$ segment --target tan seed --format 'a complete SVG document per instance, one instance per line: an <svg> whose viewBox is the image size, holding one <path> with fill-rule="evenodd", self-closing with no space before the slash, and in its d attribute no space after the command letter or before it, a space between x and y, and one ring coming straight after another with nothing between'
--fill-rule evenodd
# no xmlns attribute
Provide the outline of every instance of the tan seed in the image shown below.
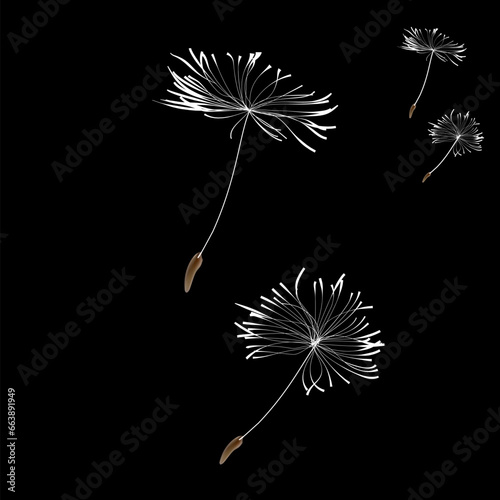
<svg viewBox="0 0 500 500"><path fill-rule="evenodd" d="M410 109L409 114L409 118L411 119L413 113L416 107L416 106L417 105L413 104Z"/></svg>
<svg viewBox="0 0 500 500"><path fill-rule="evenodd" d="M422 183L426 181L429 176L430 178L431 173L429 171L423 178Z"/></svg>
<svg viewBox="0 0 500 500"><path fill-rule="evenodd" d="M226 447L223 452L220 459L219 464L223 464L227 459L232 452L241 446L243 442L240 435L239 437L234 438Z"/></svg>
<svg viewBox="0 0 500 500"><path fill-rule="evenodd" d="M194 255L189 264L186 270L185 278L184 287L186 294L190 290L194 277L197 271L201 266L203 261L202 257L199 252Z"/></svg>

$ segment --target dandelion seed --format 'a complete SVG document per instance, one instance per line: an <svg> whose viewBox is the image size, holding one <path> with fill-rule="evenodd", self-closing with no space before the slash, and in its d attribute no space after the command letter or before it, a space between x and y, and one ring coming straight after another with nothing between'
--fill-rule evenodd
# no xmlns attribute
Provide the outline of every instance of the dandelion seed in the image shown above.
<svg viewBox="0 0 500 500"><path fill-rule="evenodd" d="M211 62L202 51L198 57L189 49L193 61L190 62L176 55L172 54L189 68L192 74L182 77L169 68L174 81L175 90L168 90L176 99L162 99L156 102L176 109L203 112L205 116L215 119L237 119L230 132L230 139L237 127L241 124L241 133L237 149L234 165L226 193L216 221L199 255L201 257L216 228L224 208L231 187L241 148L243 137L249 118L261 129L273 139L280 141L285 138L288 131L301 144L312 152L316 151L292 130L292 125L300 125L313 134L322 139L327 139L321 132L337 127L317 124L315 120L332 112L336 107L325 107L329 102L330 93L322 98L311 99L315 92L307 94L298 92L302 85L277 93L283 81L292 75L282 75L281 70L277 70L275 75L269 78L271 66L267 66L254 78L256 64L262 52L250 53L246 63L242 62L242 56L235 58L227 52L232 68L232 81L226 81L214 55L211 55Z"/></svg>
<svg viewBox="0 0 500 500"><path fill-rule="evenodd" d="M478 132L477 123L474 118L470 118L468 111L464 116L460 113L453 119L453 109L449 115L444 115L436 124L430 123L433 127L429 132L433 143L437 143L452 142L451 147L438 165L424 176L422 182L425 182L428 178L444 161L449 154L453 151L454 156L461 155L466 152L477 151L481 151L482 148L480 143L483 139L482 133Z"/></svg>
<svg viewBox="0 0 500 500"><path fill-rule="evenodd" d="M341 300L345 274L341 276L335 286L330 285L332 295L326 300L322 280L313 283L314 297L314 309L310 313L298 296L299 282L305 269L302 269L295 282L295 293L290 292L281 282L280 286L284 291L272 289L273 294L272 300L262 296L261 311L238 304L238 306L250 311L250 317L259 318L259 323L247 321L241 324L235 323L244 333L237 336L253 343L246 347L253 350L246 358L259 359L277 355L296 356L305 355L301 365L277 400L258 422L243 435L237 439L242 440L260 424L276 405L299 375L307 395L314 389L324 393L323 379L328 382L329 387L333 386L332 374L336 374L347 383L351 383L346 377L350 374L367 379L378 379L378 369L371 358L378 353L384 344L373 339L380 331L365 333L369 323L365 321L366 317L359 314L363 310L372 309L372 306L362 306L360 299L360 291L356 294L351 293L346 301Z"/></svg>
<svg viewBox="0 0 500 500"><path fill-rule="evenodd" d="M199 268L201 267L203 260L200 253L196 253L191 260L186 270L185 277L184 287L186 294L190 290L194 277Z"/></svg>
<svg viewBox="0 0 500 500"><path fill-rule="evenodd" d="M241 446L243 442L242 440L242 436L238 436L235 438L227 445L222 454L219 463L221 465L226 461L230 454Z"/></svg>
<svg viewBox="0 0 500 500"><path fill-rule="evenodd" d="M421 89L419 95L410 109L409 118L411 118L420 97L426 84L432 60L434 55L443 62L449 61L456 65L466 56L461 54L466 50L462 45L448 40L449 36L439 33L437 28L432 30L426 29L422 30L420 29L410 28L410 30L405 30L409 36L403 34L405 40L403 44L400 48L422 54L426 54L426 60L429 61L424 81Z"/></svg>

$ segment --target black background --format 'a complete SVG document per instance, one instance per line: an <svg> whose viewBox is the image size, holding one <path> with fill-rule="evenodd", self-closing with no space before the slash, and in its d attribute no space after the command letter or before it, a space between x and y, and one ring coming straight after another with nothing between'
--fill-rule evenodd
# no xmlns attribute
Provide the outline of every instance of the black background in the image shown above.
<svg viewBox="0 0 500 500"><path fill-rule="evenodd" d="M222 498L287 498L408 498L408 488L418 486L447 459L455 460L457 471L434 496L488 498L498 489L499 435L493 435L465 464L452 452L455 443L485 424L488 409L500 406L495 316L494 211L498 95L493 93L472 112L484 134L483 151L449 158L424 185L420 180L448 151L443 144L392 191L383 173L397 173L399 154L406 158L428 134L429 123L475 92L479 76L500 80L495 33L488 25L496 15L488 2L402 2L403 10L348 63L338 45L353 42L354 30L372 20L370 10L386 9L387 3L272 2L244 0L220 19L212 3L120 2L70 2L15 54L7 34L20 33L24 17L41 10L34 0L4 7L2 34L3 217L1 246L3 291L2 406L5 410L7 387L15 388L17 409L16 486L18 498L60 498L65 493L75 497L76 480L92 472L92 462L105 460L117 449L126 459L88 498L118 498L126 494L150 498ZM171 53L189 58L188 47L219 57L263 51L260 63L292 74L293 83L321 96L332 92L331 102L340 106L325 120L336 125L325 141L305 135L317 152L311 153L292 138L268 144L235 178L228 203L189 295L182 290L185 268L193 254L201 249L220 208L222 193L186 225L178 206L192 202L194 188L200 189L235 156L237 138L229 139L230 121L218 121L156 104L173 84L169 75L123 121L111 109L112 103L141 83L148 67L187 73ZM298 368L297 359L283 357L247 362L243 345L227 346L225 332L236 335L237 302L248 305L277 286L286 271L313 255L319 237L341 244L301 286L306 294L317 277L332 284L345 272L347 291L362 291L363 302L374 305L369 321L388 345L404 330L414 339L361 395L338 378L331 390L306 396L298 379L267 418L222 467L217 462L226 443L252 426L269 408ZM426 70L425 57L401 50L402 30L411 27L436 27L468 48L460 66L435 61L415 115L408 121L408 110L418 92ZM48 343L47 334L62 331L67 321L78 321L83 331L25 386L18 370ZM117 127L60 183L51 164L64 161L66 145L74 146L105 117ZM123 269L136 278L87 325L76 313L77 305L107 286L112 269ZM133 454L120 440L123 433L152 415L156 397L180 405ZM420 334L409 322L409 316L439 297L445 281L456 279L468 289ZM260 494L247 483L249 476L279 457L284 439L307 448ZM2 440L2 487L6 492L6 438ZM259 135L250 125L248 135Z"/></svg>

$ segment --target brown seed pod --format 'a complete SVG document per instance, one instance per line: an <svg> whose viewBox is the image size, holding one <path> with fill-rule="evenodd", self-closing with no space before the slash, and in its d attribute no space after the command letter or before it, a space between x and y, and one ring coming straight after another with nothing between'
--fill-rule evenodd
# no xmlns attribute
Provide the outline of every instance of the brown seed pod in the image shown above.
<svg viewBox="0 0 500 500"><path fill-rule="evenodd" d="M201 267L203 260L199 251L194 255L189 264L186 270L185 278L184 287L186 294L190 290L194 277L197 271Z"/></svg>
<svg viewBox="0 0 500 500"><path fill-rule="evenodd" d="M232 452L241 446L243 442L242 437L243 436L238 436L232 440L226 447L223 452L220 459L219 464L223 464L227 459Z"/></svg>
<svg viewBox="0 0 500 500"><path fill-rule="evenodd" d="M429 171L428 174L427 172L423 178L422 183L426 181L429 176L430 178L431 173Z"/></svg>

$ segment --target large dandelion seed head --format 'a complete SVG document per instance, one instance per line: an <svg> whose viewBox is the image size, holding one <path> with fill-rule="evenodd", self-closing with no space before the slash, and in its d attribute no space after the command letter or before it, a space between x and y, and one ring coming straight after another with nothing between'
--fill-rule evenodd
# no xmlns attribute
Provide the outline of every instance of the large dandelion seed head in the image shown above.
<svg viewBox="0 0 500 500"><path fill-rule="evenodd" d="M331 125L319 125L315 120L332 112L337 106L327 107L331 93L319 99L312 99L314 92L307 94L298 92L302 85L284 90L283 80L289 79L291 75L282 75L280 68L274 73L269 65L261 70L256 71L256 64L261 56L262 52L250 53L246 62L239 56L235 58L229 52L227 55L231 62L232 74L230 78L226 79L214 54L209 59L202 51L198 57L189 49L192 58L191 62L179 56L172 54L189 68L191 74L181 76L169 68L170 72L174 79L175 90L168 90L176 99L161 99L159 103L178 109L203 112L206 117L217 119L239 118L230 133L231 138L235 127L249 116L264 132L274 139L282 141L287 130L305 147L314 152L315 150L294 133L290 126L295 123L301 125L320 138L327 139L319 132L337 128Z"/></svg>
<svg viewBox="0 0 500 500"><path fill-rule="evenodd" d="M445 115L440 119L438 119L437 124L429 123L433 126L429 131L433 143L437 143L454 142L453 151L454 156L461 155L466 152L474 151L480 151L482 148L480 143L483 139L482 133L478 132L477 123L474 118L469 117L469 111L463 116L460 112L454 118L452 109L449 115Z"/></svg>
<svg viewBox="0 0 500 500"><path fill-rule="evenodd" d="M272 289L273 295L271 299L262 296L261 311L238 304L251 312L250 317L259 318L259 323L248 321L236 325L245 332L237 336L252 342L246 347L252 350L247 358L259 359L278 355L297 356L302 354L306 356L301 368L302 384L308 395L314 387L323 393L322 379L328 380L328 385L332 387L332 374L336 374L347 383L349 374L368 379L378 379L378 369L373 360L373 356L378 353L384 344L372 338L381 331L369 332L369 324L362 312L373 306L363 306L360 297L360 292L345 294L346 298L341 297L344 284L344 274L340 277L335 286L330 285L330 294L325 290L321 279L313 284L314 298L314 306L310 312L299 298L298 290L299 282L305 269L302 269L296 280L294 294L280 282L281 290Z"/></svg>
<svg viewBox="0 0 500 500"><path fill-rule="evenodd" d="M412 28L405 30L407 35L403 33L404 39L404 43L400 48L411 51L414 51L420 54L426 54L428 59L433 53L443 62L449 61L456 65L465 57L462 53L466 50L462 44L458 44L450 40L448 36L438 32L438 28L432 29L421 29Z"/></svg>

